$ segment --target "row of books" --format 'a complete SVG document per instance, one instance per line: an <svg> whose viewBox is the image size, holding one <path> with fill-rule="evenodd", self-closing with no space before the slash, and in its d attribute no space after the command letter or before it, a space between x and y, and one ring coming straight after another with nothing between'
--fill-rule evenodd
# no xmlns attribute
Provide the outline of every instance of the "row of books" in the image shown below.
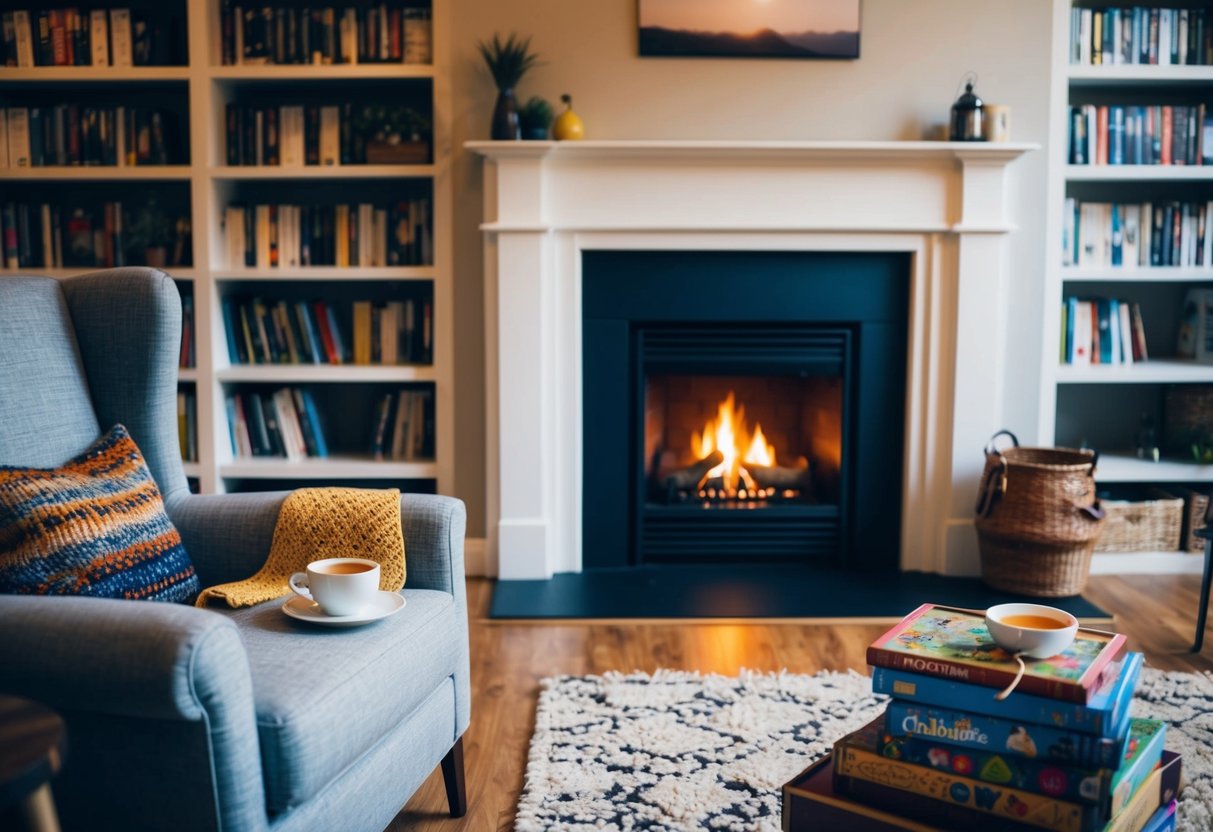
<svg viewBox="0 0 1213 832"><path fill-rule="evenodd" d="M235 393L226 397L225 401L232 452L238 458L263 457L282 457L293 461L314 457L327 457L328 451L324 430L313 396L306 388L282 388L271 394L252 392Z"/></svg>
<svg viewBox="0 0 1213 832"><path fill-rule="evenodd" d="M184 462L198 462L197 435L197 417L196 394L192 389L179 390L177 397L177 412L179 443L181 457Z"/></svg>
<svg viewBox="0 0 1213 832"><path fill-rule="evenodd" d="M1206 116L1206 108L1203 103L1197 106L1156 105L1152 106L1086 105L1071 108L1068 163L1078 165L1194 165L1213 164L1213 118Z"/></svg>
<svg viewBox="0 0 1213 832"><path fill-rule="evenodd" d="M138 10L123 8L82 10L78 7L5 11L0 16L3 38L3 66L28 68L46 66L106 66L124 67L167 64L166 43L158 21Z"/></svg>
<svg viewBox="0 0 1213 832"><path fill-rule="evenodd" d="M228 103L226 113L226 163L233 166L264 165L294 167L309 165L329 166L386 162L377 137L383 137L385 129L404 131L410 136L416 133L416 141L398 142L390 162L420 164L428 161L428 142L421 134L428 131L428 124L413 108L347 104L326 106L312 105L256 106ZM401 147L412 154L401 153Z"/></svg>
<svg viewBox="0 0 1213 832"><path fill-rule="evenodd" d="M433 390L429 388L403 389L396 393L387 393L378 401L370 451L375 460L415 461L433 459L435 454L434 441L434 399Z"/></svg>
<svg viewBox="0 0 1213 832"><path fill-rule="evenodd" d="M353 205L230 205L224 215L224 233L230 267L285 268L328 265L343 266L410 266L432 264L432 221L429 198L421 197L382 208L369 203Z"/></svg>
<svg viewBox="0 0 1213 832"><path fill-rule="evenodd" d="M158 109L115 107L94 107L75 104L62 104L49 107L0 109L0 166L25 167L91 165L124 166L172 164L186 162L179 151L182 147L176 114Z"/></svg>
<svg viewBox="0 0 1213 832"><path fill-rule="evenodd" d="M1068 296L1062 304L1062 333L1061 360L1063 364L1080 365L1131 365L1149 360L1144 328L1139 304L1113 298L1083 299Z"/></svg>
<svg viewBox="0 0 1213 832"><path fill-rule="evenodd" d="M184 294L181 299L182 311L182 334L179 355L179 368L190 369L196 367L196 337L193 294Z"/></svg>
<svg viewBox="0 0 1213 832"><path fill-rule="evenodd" d="M1213 237L1208 228L1213 202L1152 202L1124 204L1120 203L1081 202L1073 198L1066 198L1062 231L1063 265L1100 267L1165 266L1184 267L1213 265Z"/></svg>
<svg viewBox="0 0 1213 832"><path fill-rule="evenodd" d="M266 301L260 298L244 299L224 298L221 305L229 358L232 364L368 364L433 363L431 302L412 299L375 304L365 300L353 303L353 324L351 330L342 326L335 308L324 301ZM353 329L353 345L345 334Z"/></svg>
<svg viewBox="0 0 1213 832"><path fill-rule="evenodd" d="M836 741L831 759L833 786L844 809L852 805L950 830L1051 830L1055 832L1127 832L1163 828L1179 790L1179 756L1164 751L1166 723L1132 716L1133 695L1143 669L1143 655L1125 650L1125 636L1080 628L1072 645L1056 657L1026 660L1026 669L1014 692L1000 701L993 694L1017 677L1013 656L993 643L980 613L925 604L868 647L874 692L891 696L885 712L870 724ZM856 825L837 828L893 828Z"/></svg>
<svg viewBox="0 0 1213 832"><path fill-rule="evenodd" d="M1207 9L1164 9L1136 6L1104 9L1076 8L1071 10L1069 63L1076 65L1141 64L1166 65L1213 65L1213 45L1210 41L1213 30L1213 21Z"/></svg>
<svg viewBox="0 0 1213 832"><path fill-rule="evenodd" d="M131 221L120 201L107 202L71 208L47 203L21 203L7 202L0 205L0 230L5 268L112 267L144 262L144 250L135 248L130 236ZM188 220L180 217L175 224L175 238L166 251L167 265L187 266L191 258L191 239Z"/></svg>
<svg viewBox="0 0 1213 832"><path fill-rule="evenodd" d="M354 7L332 7L300 8L290 5L258 5L225 0L221 9L221 58L224 64L345 64L377 62L384 63L429 64L432 56L429 7L400 3L367 3Z"/></svg>

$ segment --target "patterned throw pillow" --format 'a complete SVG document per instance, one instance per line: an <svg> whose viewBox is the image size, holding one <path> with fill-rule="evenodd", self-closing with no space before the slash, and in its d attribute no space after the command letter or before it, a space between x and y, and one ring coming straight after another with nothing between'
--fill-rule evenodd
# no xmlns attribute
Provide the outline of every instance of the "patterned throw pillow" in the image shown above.
<svg viewBox="0 0 1213 832"><path fill-rule="evenodd" d="M53 469L0 466L0 592L45 595L81 595L94 597L190 602L199 590L199 582L177 531L165 512L162 497L137 446L123 426L118 424L82 454Z"/></svg>

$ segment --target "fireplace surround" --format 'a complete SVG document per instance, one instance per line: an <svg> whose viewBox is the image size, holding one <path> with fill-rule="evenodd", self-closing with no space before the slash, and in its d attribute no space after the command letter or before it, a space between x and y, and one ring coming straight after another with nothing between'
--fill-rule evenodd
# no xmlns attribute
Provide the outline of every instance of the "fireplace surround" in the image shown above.
<svg viewBox="0 0 1213 832"><path fill-rule="evenodd" d="M488 460L488 559L502 579L540 578L584 569L583 298L587 252L815 252L896 254L908 263L908 297L904 359L903 445L892 475L900 479L899 562L902 569L973 575L978 554L971 516L983 442L1001 423L1006 320L1002 299L1008 276L1009 201L1013 198L1012 162L1035 145L919 142L741 142L595 141L587 142L472 142L466 146L484 157Z"/></svg>

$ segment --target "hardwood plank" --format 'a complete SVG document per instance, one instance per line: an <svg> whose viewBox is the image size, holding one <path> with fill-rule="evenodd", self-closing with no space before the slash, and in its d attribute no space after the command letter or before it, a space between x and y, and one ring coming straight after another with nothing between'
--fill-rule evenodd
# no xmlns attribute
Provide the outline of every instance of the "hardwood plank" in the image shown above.
<svg viewBox="0 0 1213 832"><path fill-rule="evenodd" d="M867 644L887 628L884 624L823 622L664 620L627 621L489 622L486 617L493 584L489 579L468 579L472 690L472 724L464 738L468 813L457 821L446 812L446 790L438 768L389 827L394 832L477 832L512 829L514 812L522 786L540 680L546 676L671 668L734 675L743 669L811 673L824 669L867 671L864 657ZM1145 652L1149 666L1172 670L1213 670L1213 638L1208 638L1203 655L1190 655L1199 593L1199 575L1093 576L1086 597L1116 616L1115 630L1128 634L1130 647Z"/></svg>

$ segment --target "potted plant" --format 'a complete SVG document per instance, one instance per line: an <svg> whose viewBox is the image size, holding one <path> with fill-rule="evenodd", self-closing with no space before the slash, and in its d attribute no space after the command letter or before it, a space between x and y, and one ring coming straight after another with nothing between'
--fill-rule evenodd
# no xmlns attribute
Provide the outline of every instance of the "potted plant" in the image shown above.
<svg viewBox="0 0 1213 832"><path fill-rule="evenodd" d="M553 109L549 102L539 96L532 96L519 110L519 120L522 139L537 140L546 140L553 118Z"/></svg>
<svg viewBox="0 0 1213 832"><path fill-rule="evenodd" d="M539 64L539 56L530 51L530 37L520 38L513 32L504 41L495 33L491 41L478 42L479 50L498 90L498 94L491 125L491 139L520 139L520 127L514 90L521 79L529 70Z"/></svg>
<svg viewBox="0 0 1213 832"><path fill-rule="evenodd" d="M358 127L360 132L366 136L365 153L365 162L371 164L426 164L430 159L430 138L432 129L430 120L411 106L385 106L365 107L361 112Z"/></svg>
<svg viewBox="0 0 1213 832"><path fill-rule="evenodd" d="M167 263L167 247L174 241L175 225L155 199L151 199L137 212L128 230L129 245L134 251L142 253L143 265L155 268L163 268Z"/></svg>

